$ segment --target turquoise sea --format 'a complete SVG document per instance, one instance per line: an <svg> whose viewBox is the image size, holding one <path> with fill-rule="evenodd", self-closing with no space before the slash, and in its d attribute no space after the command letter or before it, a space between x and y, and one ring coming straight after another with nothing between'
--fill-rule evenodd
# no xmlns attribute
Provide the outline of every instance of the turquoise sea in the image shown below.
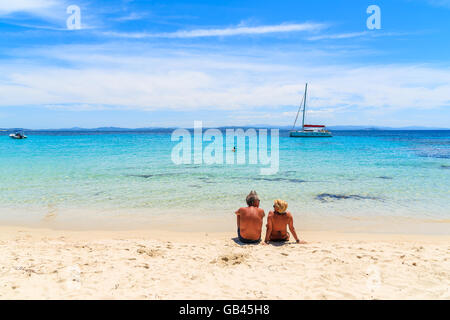
<svg viewBox="0 0 450 320"><path fill-rule="evenodd" d="M244 206L245 195L254 188L259 194L265 211L271 209L273 199L280 198L288 201L290 210L295 214L297 227L301 229L362 231L379 232L387 231L398 232L409 230L420 232L450 233L450 131L336 131L331 139L304 139L288 138L288 132L280 132L280 146L279 173L263 177L259 173L261 165L198 165L194 164L176 165L171 160L172 149L178 142L171 142L171 130L144 132L73 132L51 131L25 132L30 137L25 140L12 140L5 132L0 137L0 220L4 223L26 223L53 226L101 228L106 226L131 227L158 224L189 229L196 223L201 223L201 230L213 229L225 231L234 226L233 212L240 206Z"/></svg>

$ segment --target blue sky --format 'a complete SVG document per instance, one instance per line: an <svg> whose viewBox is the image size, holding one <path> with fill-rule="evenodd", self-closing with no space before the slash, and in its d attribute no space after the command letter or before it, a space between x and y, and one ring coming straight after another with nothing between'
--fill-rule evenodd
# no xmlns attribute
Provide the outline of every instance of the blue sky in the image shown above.
<svg viewBox="0 0 450 320"><path fill-rule="evenodd" d="M0 0L0 127L44 128L118 126L124 127L181 126L191 127L194 120L202 120L206 126L267 124L276 125L290 125L294 120L305 82L310 84L308 122L335 125L425 126L450 127L450 0L398 0L382 1L342 0L290 1L222 1L42 0ZM369 30L366 25L368 5L378 5L381 10L381 30ZM66 21L69 16L66 11L69 5L77 5L81 11L81 30L68 30Z"/></svg>

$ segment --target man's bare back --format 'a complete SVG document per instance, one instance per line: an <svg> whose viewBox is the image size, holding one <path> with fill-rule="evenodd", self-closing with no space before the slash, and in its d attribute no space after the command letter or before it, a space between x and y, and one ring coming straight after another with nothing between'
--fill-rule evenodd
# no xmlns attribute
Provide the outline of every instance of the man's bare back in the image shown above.
<svg viewBox="0 0 450 320"><path fill-rule="evenodd" d="M241 242L248 243L255 243L260 241L264 215L264 210L259 207L260 201L256 191L252 191L247 195L246 200L248 207L244 207L240 208L235 212L237 216L238 237Z"/></svg>
<svg viewBox="0 0 450 320"><path fill-rule="evenodd" d="M247 207L242 207L236 211L237 216L237 226L240 231L240 235L244 238L250 240L260 240L261 236L264 215L264 210L260 208L252 206Z"/></svg>

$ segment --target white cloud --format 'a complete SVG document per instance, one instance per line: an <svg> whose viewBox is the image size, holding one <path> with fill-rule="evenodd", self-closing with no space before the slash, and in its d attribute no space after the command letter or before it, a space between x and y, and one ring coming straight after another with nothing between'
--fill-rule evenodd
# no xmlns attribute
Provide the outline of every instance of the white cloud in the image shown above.
<svg viewBox="0 0 450 320"><path fill-rule="evenodd" d="M54 105L50 104L52 105L43 105L44 108L52 110L65 111L93 111L106 110L110 110L113 108L106 106L102 105L86 104L66 104Z"/></svg>
<svg viewBox="0 0 450 320"><path fill-rule="evenodd" d="M61 31L68 30L66 22L70 14L66 12L69 5L75 4L82 9L81 13L82 21L81 25L82 29L93 29L99 22L97 16L88 13L82 10L85 6L85 0L78 0L74 2L69 0L0 0L0 16L6 23L17 26L25 27L31 29L54 30Z"/></svg>
<svg viewBox="0 0 450 320"><path fill-rule="evenodd" d="M429 3L434 6L445 7L450 8L450 0L425 0Z"/></svg>
<svg viewBox="0 0 450 320"><path fill-rule="evenodd" d="M130 14L113 19L114 21L123 22L134 21L143 19L147 14L143 13L132 12Z"/></svg>
<svg viewBox="0 0 450 320"><path fill-rule="evenodd" d="M187 38L210 37L220 37L244 35L257 35L275 33L284 33L306 31L317 31L324 28L326 25L315 23L303 23L301 24L288 24L272 25L252 27L245 27L243 26L217 29L205 29L183 30L166 33L131 33L109 32L105 32L102 34L109 36L127 38L134 38L138 39L147 38Z"/></svg>
<svg viewBox="0 0 450 320"><path fill-rule="evenodd" d="M33 105L66 110L102 110L110 108L126 108L140 110L176 110L189 111L205 109L226 110L235 110L263 108L277 114L280 108L290 106L295 112L305 81L310 82L310 111L323 117L347 111L351 107L354 111L371 109L375 112L388 112L404 109L424 110L450 106L450 68L421 65L370 65L366 66L340 65L302 64L302 57L297 58L297 63L280 62L282 58L274 53L270 58L260 59L235 55L214 55L210 53L180 53L175 55L162 51L146 51L144 55L116 55L100 54L101 48L96 47L87 52L75 51L69 60L72 67L43 66L38 62L26 64L9 62L0 66L3 72L0 78L0 106L14 106ZM56 50L62 54L69 51L63 48ZM89 60L89 64L76 62Z"/></svg>
<svg viewBox="0 0 450 320"><path fill-rule="evenodd" d="M0 0L0 14L5 15L17 12L24 12L33 13L38 12L38 13L56 6L60 3L56 0Z"/></svg>
<svg viewBox="0 0 450 320"><path fill-rule="evenodd" d="M368 34L369 33L365 31L363 32L358 32L348 33L321 35L310 37L309 36L308 40L314 40L333 39L343 39L359 37L364 36Z"/></svg>
<svg viewBox="0 0 450 320"><path fill-rule="evenodd" d="M363 31L361 32L342 33L336 34L325 34L314 36L309 37L306 39L311 41L320 40L331 39L333 40L346 39L366 37L367 38L392 37L408 36L414 34L418 34L418 32L394 32L372 31ZM421 33L424 34L423 30Z"/></svg>
<svg viewBox="0 0 450 320"><path fill-rule="evenodd" d="M70 4L68 0L0 0L0 16L4 22L14 25L24 27L31 29L54 30L62 31L63 30L67 30L66 24L66 20L69 16L66 11L69 4ZM83 23L83 28L85 28L87 24ZM80 0L80 2L85 0Z"/></svg>
<svg viewBox="0 0 450 320"><path fill-rule="evenodd" d="M17 14L25 14L51 21L65 21L67 15L65 11L68 5L66 0L0 0L0 16L2 16L10 19L14 19Z"/></svg>

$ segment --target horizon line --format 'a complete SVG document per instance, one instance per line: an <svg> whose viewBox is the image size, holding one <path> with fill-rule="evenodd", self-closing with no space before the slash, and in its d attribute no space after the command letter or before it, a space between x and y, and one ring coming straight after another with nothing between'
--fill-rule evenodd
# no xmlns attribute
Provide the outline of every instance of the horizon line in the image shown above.
<svg viewBox="0 0 450 320"><path fill-rule="evenodd" d="M123 131L128 130L132 131L143 130L174 129L180 128L183 129L194 129L194 127L178 126L160 126L138 127L132 128L128 127L108 126L93 127L91 128L81 127L73 126L75 127L59 128L26 128L22 127L0 128L0 132L15 131L23 130L24 131L100 131L98 130ZM335 128L332 130L340 130L344 131L349 130L387 130L420 130L424 131L429 130L439 130L443 131L450 130L450 127L418 126L413 125L397 127L389 126L358 125L331 125L327 128ZM257 124L253 125L242 125L244 126L234 125L208 126L204 126L203 129L215 128L219 129L234 128L278 129L281 130L293 130L292 126L288 125L274 125Z"/></svg>

